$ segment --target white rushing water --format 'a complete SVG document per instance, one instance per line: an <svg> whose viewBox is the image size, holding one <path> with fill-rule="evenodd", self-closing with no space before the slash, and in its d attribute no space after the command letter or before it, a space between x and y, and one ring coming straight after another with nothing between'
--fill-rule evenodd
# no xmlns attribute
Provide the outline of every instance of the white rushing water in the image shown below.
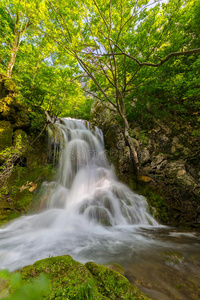
<svg viewBox="0 0 200 300"><path fill-rule="evenodd" d="M49 145L55 161L59 154L59 163L57 181L43 184L43 188L51 190L46 209L37 214L20 217L4 228L0 230L0 268L7 268L14 270L42 258L64 254L70 254L76 259L82 261L93 259L99 262L99 255L115 256L119 247L125 243L136 248L151 242L151 238L147 238L139 234L134 234L135 230L142 227L151 228L160 226L148 212L148 206L145 198L134 193L126 186L118 181L104 154L103 145L103 138L100 130L96 128L93 133L89 130L86 121L63 119L57 121L54 132L49 127Z"/></svg>

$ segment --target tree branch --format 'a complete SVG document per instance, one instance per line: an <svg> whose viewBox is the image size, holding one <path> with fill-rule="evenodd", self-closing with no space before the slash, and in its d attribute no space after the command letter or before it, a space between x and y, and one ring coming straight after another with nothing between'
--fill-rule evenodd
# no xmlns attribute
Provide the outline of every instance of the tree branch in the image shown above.
<svg viewBox="0 0 200 300"><path fill-rule="evenodd" d="M156 64L148 62L141 62L137 59L129 54L128 54L121 49L117 44L116 47L122 52L120 53L113 53L103 54L103 56L113 56L124 55L135 61L139 66L145 66L158 67L165 63L167 61L172 57L187 55L195 54L196 53L200 53L200 48L193 49L185 51L175 52L173 52L169 54L163 59L160 59L159 57L160 62Z"/></svg>

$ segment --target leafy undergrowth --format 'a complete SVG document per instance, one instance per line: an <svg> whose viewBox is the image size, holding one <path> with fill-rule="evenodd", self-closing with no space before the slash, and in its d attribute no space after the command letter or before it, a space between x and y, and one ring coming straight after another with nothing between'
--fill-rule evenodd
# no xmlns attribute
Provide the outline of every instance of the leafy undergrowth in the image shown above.
<svg viewBox="0 0 200 300"><path fill-rule="evenodd" d="M0 298L6 300L49 299L70 299L77 300L90 299L94 300L99 299L107 299L148 300L148 298L144 295L123 276L117 272L104 266L97 265L96 263L88 262L85 266L82 264L73 260L68 254L67 256L52 257L35 262L33 265L27 266L20 270L9 275L8 271L2 271L1 273L0 290L1 288Z"/></svg>

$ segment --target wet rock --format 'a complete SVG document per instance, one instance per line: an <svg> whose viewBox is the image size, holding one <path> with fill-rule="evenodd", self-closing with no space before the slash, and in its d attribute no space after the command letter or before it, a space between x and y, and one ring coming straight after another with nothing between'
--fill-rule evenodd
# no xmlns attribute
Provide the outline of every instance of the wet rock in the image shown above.
<svg viewBox="0 0 200 300"><path fill-rule="evenodd" d="M188 173L195 179L199 182L200 180L200 157L196 156L198 157L192 157L191 159L187 159L185 163L185 168Z"/></svg>
<svg viewBox="0 0 200 300"><path fill-rule="evenodd" d="M93 206L88 208L89 212L88 214L90 219L92 219L102 224L103 225L107 226L111 226L110 218L108 212L105 208L101 207Z"/></svg>
<svg viewBox="0 0 200 300"><path fill-rule="evenodd" d="M106 131L104 138L106 147L113 150L117 149L116 150L118 151L123 150L126 145L121 128L119 126L113 125L112 125L108 131Z"/></svg>
<svg viewBox="0 0 200 300"><path fill-rule="evenodd" d="M92 108L91 113L91 121L94 125L99 127L103 131L104 135L104 139L106 151L111 163L113 164L116 170L121 181L128 183L132 185L133 183L134 172L133 165L129 148L123 134L123 130L118 121L116 117L117 115L115 111L110 105L97 101ZM138 141L133 137L133 141L135 144L138 148ZM108 109L111 108L111 110Z"/></svg>
<svg viewBox="0 0 200 300"><path fill-rule="evenodd" d="M188 148L184 147L184 145L180 143L179 139L178 137L174 137L172 141L172 144L171 153L175 155L179 155L181 152L185 154L185 155L189 154L189 150L190 151Z"/></svg>
<svg viewBox="0 0 200 300"><path fill-rule="evenodd" d="M160 149L162 152L166 152L167 153L171 151L171 146L172 148L171 142L168 136L167 136L163 134L162 133L159 137L158 142L159 140L159 145Z"/></svg>
<svg viewBox="0 0 200 300"><path fill-rule="evenodd" d="M158 126L157 129L157 130L162 132L163 133L167 135L171 135L172 131L170 127L163 123L159 120L158 119L154 119L153 122Z"/></svg>
<svg viewBox="0 0 200 300"><path fill-rule="evenodd" d="M179 160L179 161L172 162L168 164L166 170L167 176L171 178L175 178L180 181L183 185L190 186L195 185L195 181L193 177L189 174L187 172L185 168L185 163L183 160Z"/></svg>
<svg viewBox="0 0 200 300"><path fill-rule="evenodd" d="M126 274L125 273L125 270L124 269L120 264L116 263L112 263L104 265L105 267L110 269L116 271L122 275Z"/></svg>
<svg viewBox="0 0 200 300"><path fill-rule="evenodd" d="M122 150L124 151L119 152L118 164L119 166L120 174L128 173L130 170L131 161L131 157L130 150L128 146L127 146Z"/></svg>
<svg viewBox="0 0 200 300"><path fill-rule="evenodd" d="M151 161L151 157L150 153L148 149L144 149L143 152L142 150L139 156L139 159L142 166L143 166L150 162Z"/></svg>
<svg viewBox="0 0 200 300"><path fill-rule="evenodd" d="M182 263L183 263L184 259L184 255L182 253L178 252L168 251L166 251L162 253L162 259L167 265L172 266L178 265Z"/></svg>
<svg viewBox="0 0 200 300"><path fill-rule="evenodd" d="M159 171L165 168L165 165L166 167L168 161L167 160L167 159L166 155L161 153L162 154L160 154L153 158L153 159L151 163L151 168L154 169L155 169Z"/></svg>

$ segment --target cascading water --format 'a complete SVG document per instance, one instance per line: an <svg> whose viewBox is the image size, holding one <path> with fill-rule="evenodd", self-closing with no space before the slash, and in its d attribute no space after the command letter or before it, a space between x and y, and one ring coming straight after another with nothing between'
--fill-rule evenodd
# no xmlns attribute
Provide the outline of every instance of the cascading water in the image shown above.
<svg viewBox="0 0 200 300"><path fill-rule="evenodd" d="M148 207L145 198L134 193L116 179L115 175L106 158L103 148L103 138L100 130L96 128L94 134L89 130L85 121L62 119L56 122L56 127L54 132L49 128L51 138L49 142L54 161L55 161L59 151L60 155L57 181L43 184L51 188L51 194L48 199L47 208L43 211L34 215L24 216L16 220L0 231L0 267L3 268L15 269L34 262L40 258L48 257L49 255L68 254L76 253L80 248L90 247L91 244L98 244L98 239L94 238L95 235L106 237L111 228L122 226L128 226L132 224L139 225L152 225L157 226L158 224L148 212Z"/></svg>
<svg viewBox="0 0 200 300"><path fill-rule="evenodd" d="M106 225L114 226L116 225L139 224L144 224L157 225L157 223L148 212L148 207L146 201L143 197L137 195L132 192L124 185L117 181L114 174L105 157L103 149L103 139L100 131L96 128L94 134L85 126L84 122L76 120L65 120L61 124L58 122L57 127L60 139L64 141L61 144L61 154L58 175L58 180L53 190L49 203L49 209L54 209L59 208L65 210L70 214L77 215L81 215L88 221L96 221ZM55 141L53 143L57 149ZM54 154L56 152L54 147Z"/></svg>

